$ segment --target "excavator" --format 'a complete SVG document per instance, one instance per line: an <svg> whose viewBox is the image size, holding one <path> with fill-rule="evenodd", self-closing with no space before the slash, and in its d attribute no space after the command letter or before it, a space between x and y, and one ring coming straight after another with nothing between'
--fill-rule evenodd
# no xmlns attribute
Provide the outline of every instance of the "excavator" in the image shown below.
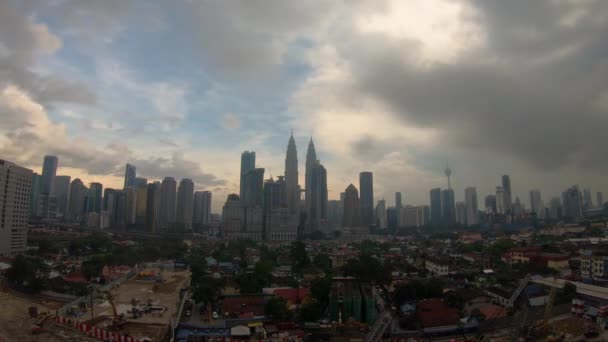
<svg viewBox="0 0 608 342"><path fill-rule="evenodd" d="M123 314L119 315L117 311L113 300L115 298L114 297L109 290L100 290L99 292L103 293L106 297L112 308L113 315L112 324L110 327L111 330L116 331L120 330L127 323L125 319Z"/></svg>

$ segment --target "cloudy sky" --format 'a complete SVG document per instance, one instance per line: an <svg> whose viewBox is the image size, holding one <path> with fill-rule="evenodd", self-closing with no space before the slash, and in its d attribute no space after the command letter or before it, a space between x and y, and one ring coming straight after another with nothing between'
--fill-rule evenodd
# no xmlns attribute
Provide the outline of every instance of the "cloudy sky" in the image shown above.
<svg viewBox="0 0 608 342"><path fill-rule="evenodd" d="M529 189L540 188L546 201L573 183L608 193L606 141L608 129L608 0L358 0L162 1L0 0L0 157L39 171L45 153L59 156L59 173L121 188L125 162L136 164L139 175L158 180L166 176L193 178L197 188L214 191L214 209L218 211L229 192L237 192L240 154L243 150L256 150L258 165L274 176L283 174L285 148L292 128L298 146L301 179L307 142L312 134L319 157L328 170L330 198L335 198L351 182L357 185L360 170L374 171L376 198L386 197L391 206L394 191L403 191L406 204L426 204L430 187L446 186L442 170L449 161L457 200L464 198L464 186L477 186L480 198L493 191L503 173L511 175L514 193L527 203Z"/></svg>

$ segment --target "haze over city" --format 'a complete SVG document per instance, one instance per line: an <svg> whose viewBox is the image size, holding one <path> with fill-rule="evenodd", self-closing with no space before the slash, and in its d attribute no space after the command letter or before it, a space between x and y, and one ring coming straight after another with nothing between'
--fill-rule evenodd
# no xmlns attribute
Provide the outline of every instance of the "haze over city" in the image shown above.
<svg viewBox="0 0 608 342"><path fill-rule="evenodd" d="M257 151L257 165L266 169L265 177L283 174L286 145L292 128L299 150L300 184L304 184L304 149L311 136L327 171L329 198L336 200L349 183L357 183L359 171L374 171L374 197L392 203L395 191L404 192L404 203L427 204L429 188L446 186L443 170L449 161L457 200L462 200L466 186L476 186L480 196L493 192L502 174L510 174L514 193L527 203L529 189L540 189L547 200L574 184L606 193L604 142L608 120L608 77L605 65L606 1L357 1L353 2L317 1L298 2L270 1L261 6L239 1L205 2L67 1L3 1L0 5L0 157L40 172L43 155L57 155L60 159L58 173L116 188L122 187L125 162L137 165L138 174L151 180L167 177L192 178L197 189L213 191L213 210L218 213L229 193L238 192L240 152L247 150Z"/></svg>

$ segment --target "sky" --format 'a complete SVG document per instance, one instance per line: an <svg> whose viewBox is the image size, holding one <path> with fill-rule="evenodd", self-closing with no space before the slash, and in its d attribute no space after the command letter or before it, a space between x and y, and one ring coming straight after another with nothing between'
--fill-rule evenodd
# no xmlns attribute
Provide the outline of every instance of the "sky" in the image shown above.
<svg viewBox="0 0 608 342"><path fill-rule="evenodd" d="M86 183L97 181L108 187L122 188L125 163L136 164L138 175L156 181L168 176L193 179L196 189L213 191L213 211L218 212L229 193L238 192L240 153L246 149L257 152L257 166L266 168L265 178L282 175L289 133L293 128L298 150L300 181L303 185L306 146L312 135L319 159L328 170L329 199L337 199L350 182L358 186L358 172L373 171L376 200L383 198L392 206L395 191L403 191L405 204L427 204L431 188L448 186L443 171L449 162L457 200L464 200L464 187L476 185L480 202L498 186L503 173L511 176L513 196L529 204L529 189L540 189L545 203L573 184L608 194L606 145L608 129L608 0L357 0L261 1L0 0L0 157L40 172L44 154L59 156L59 173L81 178Z"/></svg>

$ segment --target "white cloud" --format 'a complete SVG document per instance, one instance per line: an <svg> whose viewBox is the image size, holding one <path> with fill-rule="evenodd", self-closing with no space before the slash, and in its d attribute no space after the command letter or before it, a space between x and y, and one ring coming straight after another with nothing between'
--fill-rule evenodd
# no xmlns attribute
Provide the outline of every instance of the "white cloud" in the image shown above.
<svg viewBox="0 0 608 342"><path fill-rule="evenodd" d="M233 130L237 129L241 127L241 122L240 118L232 113L224 113L221 117L221 124L223 128L229 130Z"/></svg>

